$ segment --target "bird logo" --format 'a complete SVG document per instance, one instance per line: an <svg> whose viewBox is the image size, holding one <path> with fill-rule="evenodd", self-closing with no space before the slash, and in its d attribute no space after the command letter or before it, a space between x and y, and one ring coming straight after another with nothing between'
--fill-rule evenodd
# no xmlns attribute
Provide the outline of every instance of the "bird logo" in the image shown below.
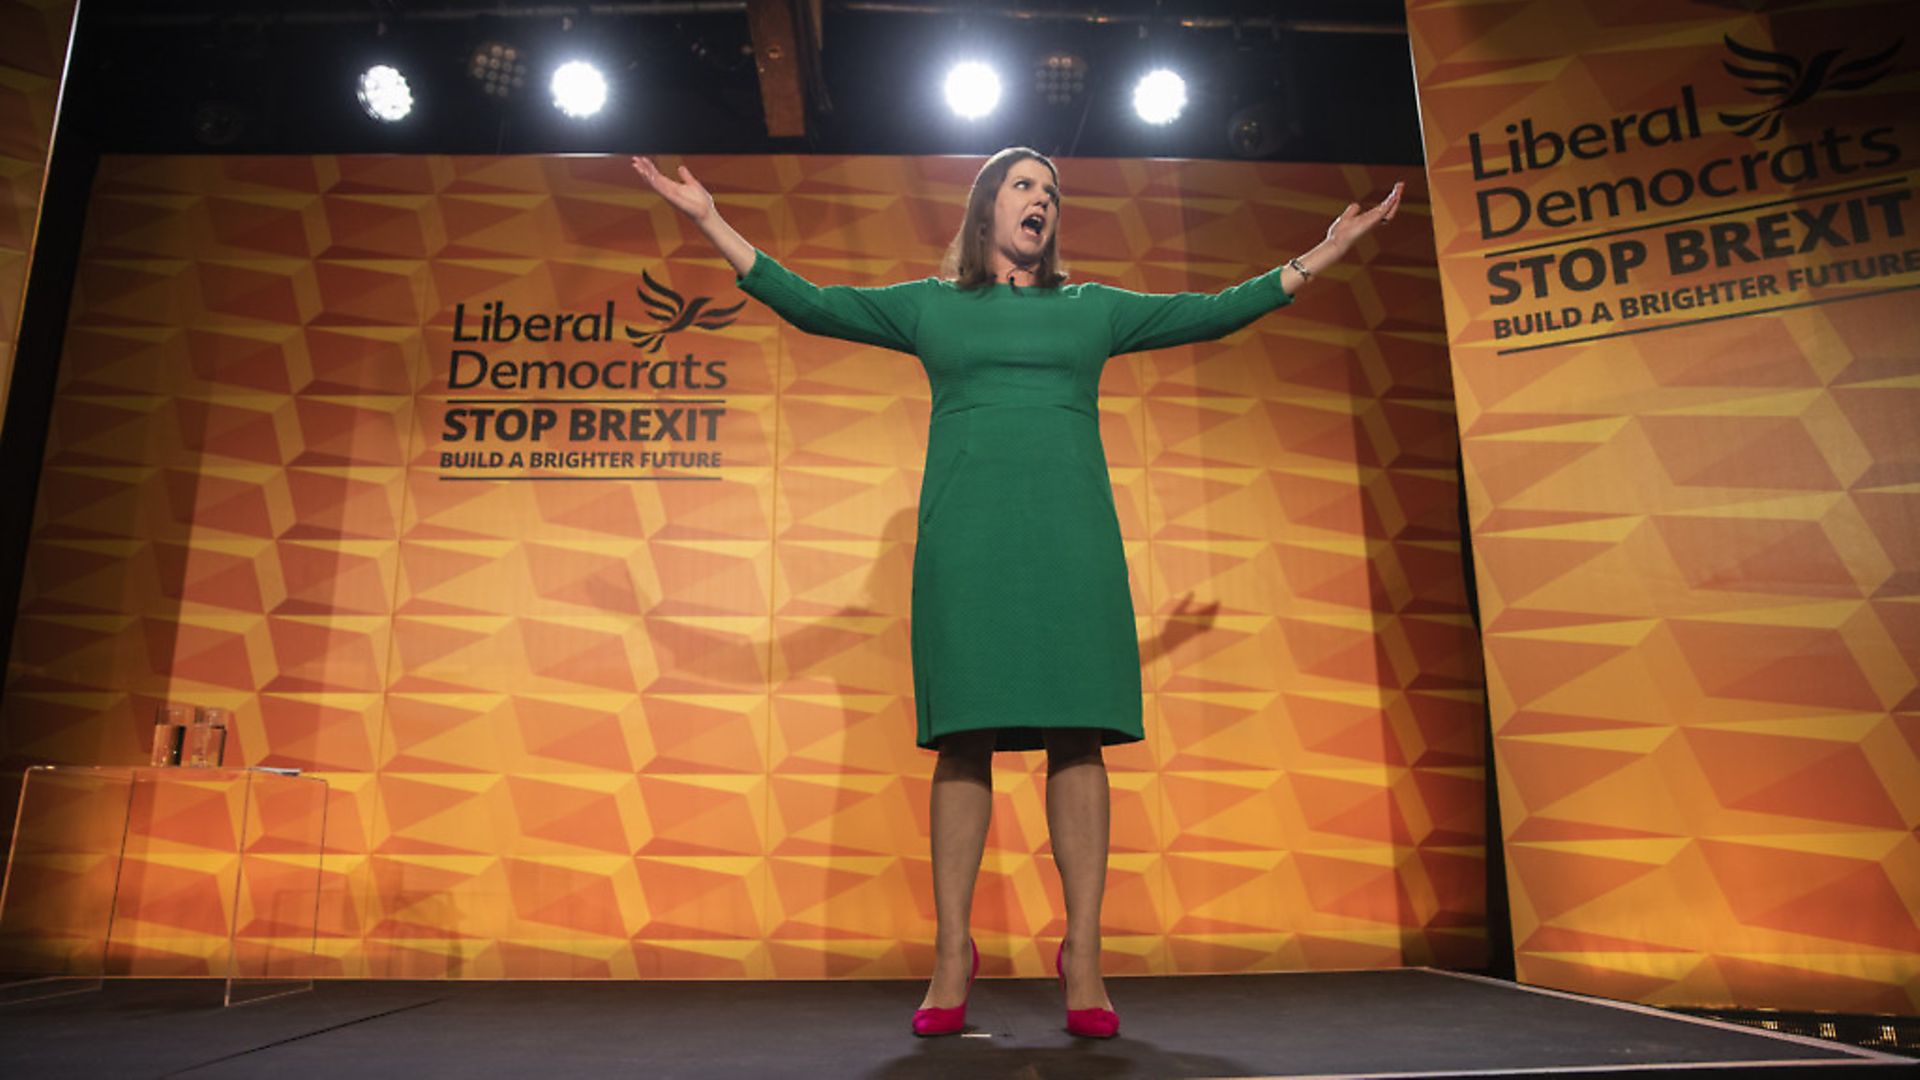
<svg viewBox="0 0 1920 1080"><path fill-rule="evenodd" d="M1727 34L1722 40L1738 60L1722 61L1726 71L1744 81L1748 94L1773 100L1770 106L1754 113L1719 113L1720 120L1738 133L1766 140L1778 134L1784 113L1826 91L1847 91L1865 88L1883 78L1890 70L1889 62L1905 42L1903 37L1874 55L1839 63L1844 49L1831 49L1818 53L1807 63L1790 54L1766 51L1742 44Z"/></svg>
<svg viewBox="0 0 1920 1080"><path fill-rule="evenodd" d="M624 328L633 346L649 353L659 352L667 335L692 327L708 330L722 329L732 324L736 315L743 309L747 301L725 308L708 308L711 297L696 297L690 302L677 292L654 279L643 269L642 274L643 284L635 289L637 297L647 309L649 319L662 325L655 329L645 329L628 326Z"/></svg>

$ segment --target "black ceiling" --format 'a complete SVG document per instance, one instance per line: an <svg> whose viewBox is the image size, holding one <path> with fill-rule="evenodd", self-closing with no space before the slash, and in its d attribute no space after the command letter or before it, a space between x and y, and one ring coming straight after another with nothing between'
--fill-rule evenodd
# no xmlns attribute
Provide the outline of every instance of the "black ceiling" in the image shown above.
<svg viewBox="0 0 1920 1080"><path fill-rule="evenodd" d="M767 136L744 1L591 4L377 0L227 2L83 0L61 130L97 152L445 152L449 153L660 152L982 153L1015 143L1065 155L1419 163L1421 156L1404 16L1400 0L1025 0L1015 3L824 0L816 88L810 97L804 138ZM962 54L999 63L1008 92L994 117L969 123L951 117L938 98L940 76ZM613 84L612 101L600 116L583 122L561 118L545 97L543 71L576 54L599 61ZM1128 101L1133 78L1155 63L1182 71L1192 100L1184 117L1163 130L1134 120ZM418 105L412 117L394 126L375 123L360 110L352 89L357 72L380 60L406 71ZM533 73L525 92L503 104L484 96L465 70L473 49L482 41L504 41L525 50ZM1087 64L1086 93L1072 105L1048 105L1034 91L1033 66L1054 49L1077 53Z"/></svg>

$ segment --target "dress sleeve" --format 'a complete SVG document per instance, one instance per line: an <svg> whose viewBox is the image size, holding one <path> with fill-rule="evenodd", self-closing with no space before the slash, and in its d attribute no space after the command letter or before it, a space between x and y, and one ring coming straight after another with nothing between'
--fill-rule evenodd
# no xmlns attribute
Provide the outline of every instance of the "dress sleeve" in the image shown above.
<svg viewBox="0 0 1920 1080"><path fill-rule="evenodd" d="M756 257L747 274L736 280L741 290L766 304L791 325L809 333L859 342L915 354L920 307L926 297L930 279L875 288L844 286L816 286L756 249Z"/></svg>
<svg viewBox="0 0 1920 1080"><path fill-rule="evenodd" d="M1110 356L1220 338L1292 300L1280 283L1280 267L1261 275L1217 293L1147 294L1098 285L1099 294L1106 299L1111 333Z"/></svg>

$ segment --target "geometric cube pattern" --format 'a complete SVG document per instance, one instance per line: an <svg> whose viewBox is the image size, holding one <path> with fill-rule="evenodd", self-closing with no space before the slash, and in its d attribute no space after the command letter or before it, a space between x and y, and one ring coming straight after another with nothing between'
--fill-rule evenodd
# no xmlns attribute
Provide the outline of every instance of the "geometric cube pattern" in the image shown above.
<svg viewBox="0 0 1920 1080"><path fill-rule="evenodd" d="M75 0L0 0L0 423L4 422L13 369L13 359L34 234L39 212L61 81L75 12Z"/></svg>
<svg viewBox="0 0 1920 1080"><path fill-rule="evenodd" d="M933 917L925 814L933 756L914 747L907 623L915 507L931 397L912 357L795 332L753 302L722 326L678 328L652 353L628 339L471 345L491 362L724 362L725 387L630 390L468 385L448 368L489 302L502 314L615 312L619 329L658 327L639 293L684 311L742 302L727 265L617 158L170 157L107 159L89 213L0 733L7 761L138 761L153 704L167 698L233 707L239 760L320 772L332 787L321 949L327 974L361 977L891 977L930 970ZM1414 176L1405 217L1314 283L1296 304L1220 341L1114 360L1103 382L1102 424L1140 622L1148 740L1109 751L1115 844L1105 914L1109 970L1140 974L1484 962L1483 679L1459 563L1457 453L1432 256ZM1076 277L1150 291L1219 290L1313 245L1347 201L1378 197L1398 174L1376 168L1092 160L1064 162L1064 248ZM743 235L820 284L879 284L934 274L978 159L755 156L687 159ZM576 408L675 399L717 407L713 467L453 465L443 454L533 445L446 438L452 417L482 397L503 408ZM989 971L1039 976L1065 920L1045 835L1043 754L1002 754L975 919ZM573 446L611 452L677 448L595 428ZM203 953L177 936L140 954L175 972Z"/></svg>
<svg viewBox="0 0 1920 1080"><path fill-rule="evenodd" d="M1465 3L1409 3L1471 512L1519 975L1530 982L1649 1002L1895 1013L1920 1011L1920 385L1920 254L1912 234L1920 91L1911 75L1920 9L1909 3L1847 3L1812 12L1756 14L1735 5ZM1549 266L1545 297L1501 305L1489 273L1499 260L1571 253L1570 234L1597 251L1628 237L1647 241L1646 263L1580 291ZM1597 207L1588 219L1506 228L1522 199L1534 205L1665 175L1666 205ZM1807 62L1831 49L1832 86L1807 67L1775 134L1737 119L1767 105L1764 52ZM1626 321L1621 299L1764 277L1781 291L1731 292L1697 308ZM1620 321L1503 339L1494 320L1531 310L1591 312L1595 300L1613 304ZM1722 243L1725 265L1698 269L1668 254L1702 236ZM1555 162L1551 132L1569 141L1582 123L1604 134ZM1665 111L1679 123L1673 140L1638 119ZM1875 56L1905 36L1905 56L1838 69ZM1537 149L1517 161L1504 147L1510 132ZM1500 208L1486 229L1485 198Z"/></svg>

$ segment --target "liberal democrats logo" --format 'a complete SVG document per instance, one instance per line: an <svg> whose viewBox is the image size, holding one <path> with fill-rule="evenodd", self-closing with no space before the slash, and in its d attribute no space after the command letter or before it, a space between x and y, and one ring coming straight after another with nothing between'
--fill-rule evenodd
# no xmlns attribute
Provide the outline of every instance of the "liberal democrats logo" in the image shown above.
<svg viewBox="0 0 1920 1080"><path fill-rule="evenodd" d="M659 351L668 335L692 327L707 330L719 330L732 324L747 301L723 308L709 308L712 297L695 297L690 302L677 292L655 280L643 269L643 284L635 289L636 294L648 311L648 318L662 325L656 329L640 329L625 325L624 330L634 347L650 353Z"/></svg>
<svg viewBox="0 0 1920 1080"><path fill-rule="evenodd" d="M1719 119L1739 134L1767 140L1778 134L1785 113L1824 92L1859 90L1871 85L1890 72L1890 60L1904 44L1903 38L1876 54L1839 64L1845 49L1831 49L1818 53L1808 62L1787 53L1771 52L1745 45L1725 35L1722 40L1737 59L1722 61L1726 71L1743 81L1748 94L1771 100L1770 106L1753 113L1719 113Z"/></svg>

